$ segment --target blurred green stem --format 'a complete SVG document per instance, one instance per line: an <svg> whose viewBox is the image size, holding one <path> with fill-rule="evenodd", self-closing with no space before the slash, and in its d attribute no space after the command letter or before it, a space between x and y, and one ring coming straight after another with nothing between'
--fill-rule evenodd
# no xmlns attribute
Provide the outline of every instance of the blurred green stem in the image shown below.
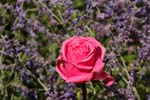
<svg viewBox="0 0 150 100"><path fill-rule="evenodd" d="M3 79L4 81L5 75L3 68L2 69L1 71L0 69L1 74L0 72L0 87L1 91L5 94L4 97L4 98L8 96L7 89L5 89ZM0 64L3 64L2 58L3 56L4 55L0 54ZM2 36L1 36L2 38L4 37ZM1 49L4 50L4 48Z"/></svg>
<svg viewBox="0 0 150 100"><path fill-rule="evenodd" d="M62 24L63 26L63 24L62 20L55 15L45 4L39 1L40 4L45 8L46 8L49 13L53 15L51 16L53 16L59 21L57 22L61 22L59 23Z"/></svg>
<svg viewBox="0 0 150 100"><path fill-rule="evenodd" d="M130 78L130 76L128 72L127 67L123 58L124 57L120 57L121 63L122 61L123 67L124 69L128 79Z"/></svg>
<svg viewBox="0 0 150 100"><path fill-rule="evenodd" d="M128 79L129 80L131 76L130 76L128 72L127 67L123 58L123 57L120 56L120 59L123 65L123 69L124 69ZM141 100L140 97L140 96L137 90L134 86L132 86L132 90L136 96L137 98L137 100ZM128 85L128 81L124 78L124 79L127 83Z"/></svg>
<svg viewBox="0 0 150 100"><path fill-rule="evenodd" d="M42 83L40 79L37 79L38 83L42 86L45 91L48 91L48 88Z"/></svg>
<svg viewBox="0 0 150 100"><path fill-rule="evenodd" d="M81 100L81 93L79 87L77 90L77 99L80 100Z"/></svg>
<svg viewBox="0 0 150 100"><path fill-rule="evenodd" d="M1 74L0 72L0 89L2 89L3 85L3 77L4 73L3 70L0 70ZM2 64L2 54L0 54L0 64ZM3 48L2 49L3 51Z"/></svg>
<svg viewBox="0 0 150 100"><path fill-rule="evenodd" d="M37 81L46 92L48 91L48 88L44 85L46 84L42 83L42 81L38 78L28 69L28 70L31 74L34 79L37 80Z"/></svg>

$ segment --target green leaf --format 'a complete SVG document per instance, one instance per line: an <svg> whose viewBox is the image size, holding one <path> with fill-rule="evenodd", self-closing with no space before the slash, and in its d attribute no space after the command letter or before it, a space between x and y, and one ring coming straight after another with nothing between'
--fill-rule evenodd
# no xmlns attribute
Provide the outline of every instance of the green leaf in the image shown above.
<svg viewBox="0 0 150 100"><path fill-rule="evenodd" d="M132 62L136 57L136 55L134 54L130 54L128 55L124 55L124 60L130 62Z"/></svg>

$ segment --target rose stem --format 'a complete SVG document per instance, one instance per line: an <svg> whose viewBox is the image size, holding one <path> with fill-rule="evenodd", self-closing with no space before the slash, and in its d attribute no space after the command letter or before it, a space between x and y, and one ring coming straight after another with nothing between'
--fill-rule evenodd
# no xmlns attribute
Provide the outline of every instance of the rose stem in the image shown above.
<svg viewBox="0 0 150 100"><path fill-rule="evenodd" d="M86 100L86 92L87 94L86 88L86 84L82 84L82 90L83 100Z"/></svg>

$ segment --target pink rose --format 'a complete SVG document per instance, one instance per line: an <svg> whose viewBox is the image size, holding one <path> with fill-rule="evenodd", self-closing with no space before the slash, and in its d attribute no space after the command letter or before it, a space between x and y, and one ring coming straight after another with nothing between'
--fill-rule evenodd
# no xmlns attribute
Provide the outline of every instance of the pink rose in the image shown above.
<svg viewBox="0 0 150 100"><path fill-rule="evenodd" d="M75 36L73 37L68 39L63 42L60 53L61 53L58 58L57 63L56 71L57 69L57 71L63 79L67 82L79 83L83 83L92 80L104 80L107 87L113 84L114 83L114 79L107 73L104 70L104 65L103 61L105 53L105 49L100 42L91 37L79 37Z"/></svg>

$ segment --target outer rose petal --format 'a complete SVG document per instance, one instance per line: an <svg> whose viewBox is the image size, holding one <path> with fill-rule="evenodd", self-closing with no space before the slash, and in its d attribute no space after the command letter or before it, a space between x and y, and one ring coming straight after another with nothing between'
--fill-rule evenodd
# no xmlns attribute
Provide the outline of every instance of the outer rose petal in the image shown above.
<svg viewBox="0 0 150 100"><path fill-rule="evenodd" d="M98 56L97 60L94 67L92 73L93 71L93 75L92 79L95 80L104 80L105 81L105 85L108 86L112 85L114 82L114 80L110 75L103 71L104 65L105 64L101 61L104 59L101 59L101 56ZM101 48L97 47L96 51L96 55L97 55L101 52L102 52ZM103 50L103 54L105 51L106 50Z"/></svg>
<svg viewBox="0 0 150 100"><path fill-rule="evenodd" d="M107 76L106 79L104 81L106 86L112 86L110 85L114 84L114 78L109 75L108 74L108 78Z"/></svg>
<svg viewBox="0 0 150 100"><path fill-rule="evenodd" d="M92 75L89 71L81 70L80 70L76 67L74 67L76 66L68 62L63 62L63 64L61 63L56 63L58 64L56 69L57 71L64 80L66 80L66 82L83 83L82 82L90 81L92 77Z"/></svg>
<svg viewBox="0 0 150 100"><path fill-rule="evenodd" d="M95 73L93 74L93 78L91 79L96 80L104 80L105 82L106 87L107 86L111 86L114 82L113 76L112 78L108 73L104 72L100 72L102 73Z"/></svg>
<svg viewBox="0 0 150 100"><path fill-rule="evenodd" d="M64 66L62 62L62 56L59 56L57 62L56 70L65 81L67 78L67 74Z"/></svg>
<svg viewBox="0 0 150 100"><path fill-rule="evenodd" d="M75 36L66 40L62 43L61 52L63 59L63 60L67 61L68 59L67 60L67 55L66 55L69 51L68 52L69 44L76 38L78 37Z"/></svg>
<svg viewBox="0 0 150 100"><path fill-rule="evenodd" d="M85 70L81 70L76 67L75 65L68 62L65 62L64 65L67 66L66 70L67 74L68 78L67 76L66 82L70 82L81 83L81 82L90 81L92 76L92 73L91 75L90 71Z"/></svg>
<svg viewBox="0 0 150 100"><path fill-rule="evenodd" d="M100 47L97 47L95 51L96 62L95 63L93 70L93 72L102 72L104 67L103 59L101 59L102 52L103 53L105 53L105 49L102 51Z"/></svg>
<svg viewBox="0 0 150 100"><path fill-rule="evenodd" d="M96 47L100 47L101 51L101 60L103 60L105 55L105 51L106 51L102 44L94 39L93 37L88 37L89 40L93 42L96 46Z"/></svg>

